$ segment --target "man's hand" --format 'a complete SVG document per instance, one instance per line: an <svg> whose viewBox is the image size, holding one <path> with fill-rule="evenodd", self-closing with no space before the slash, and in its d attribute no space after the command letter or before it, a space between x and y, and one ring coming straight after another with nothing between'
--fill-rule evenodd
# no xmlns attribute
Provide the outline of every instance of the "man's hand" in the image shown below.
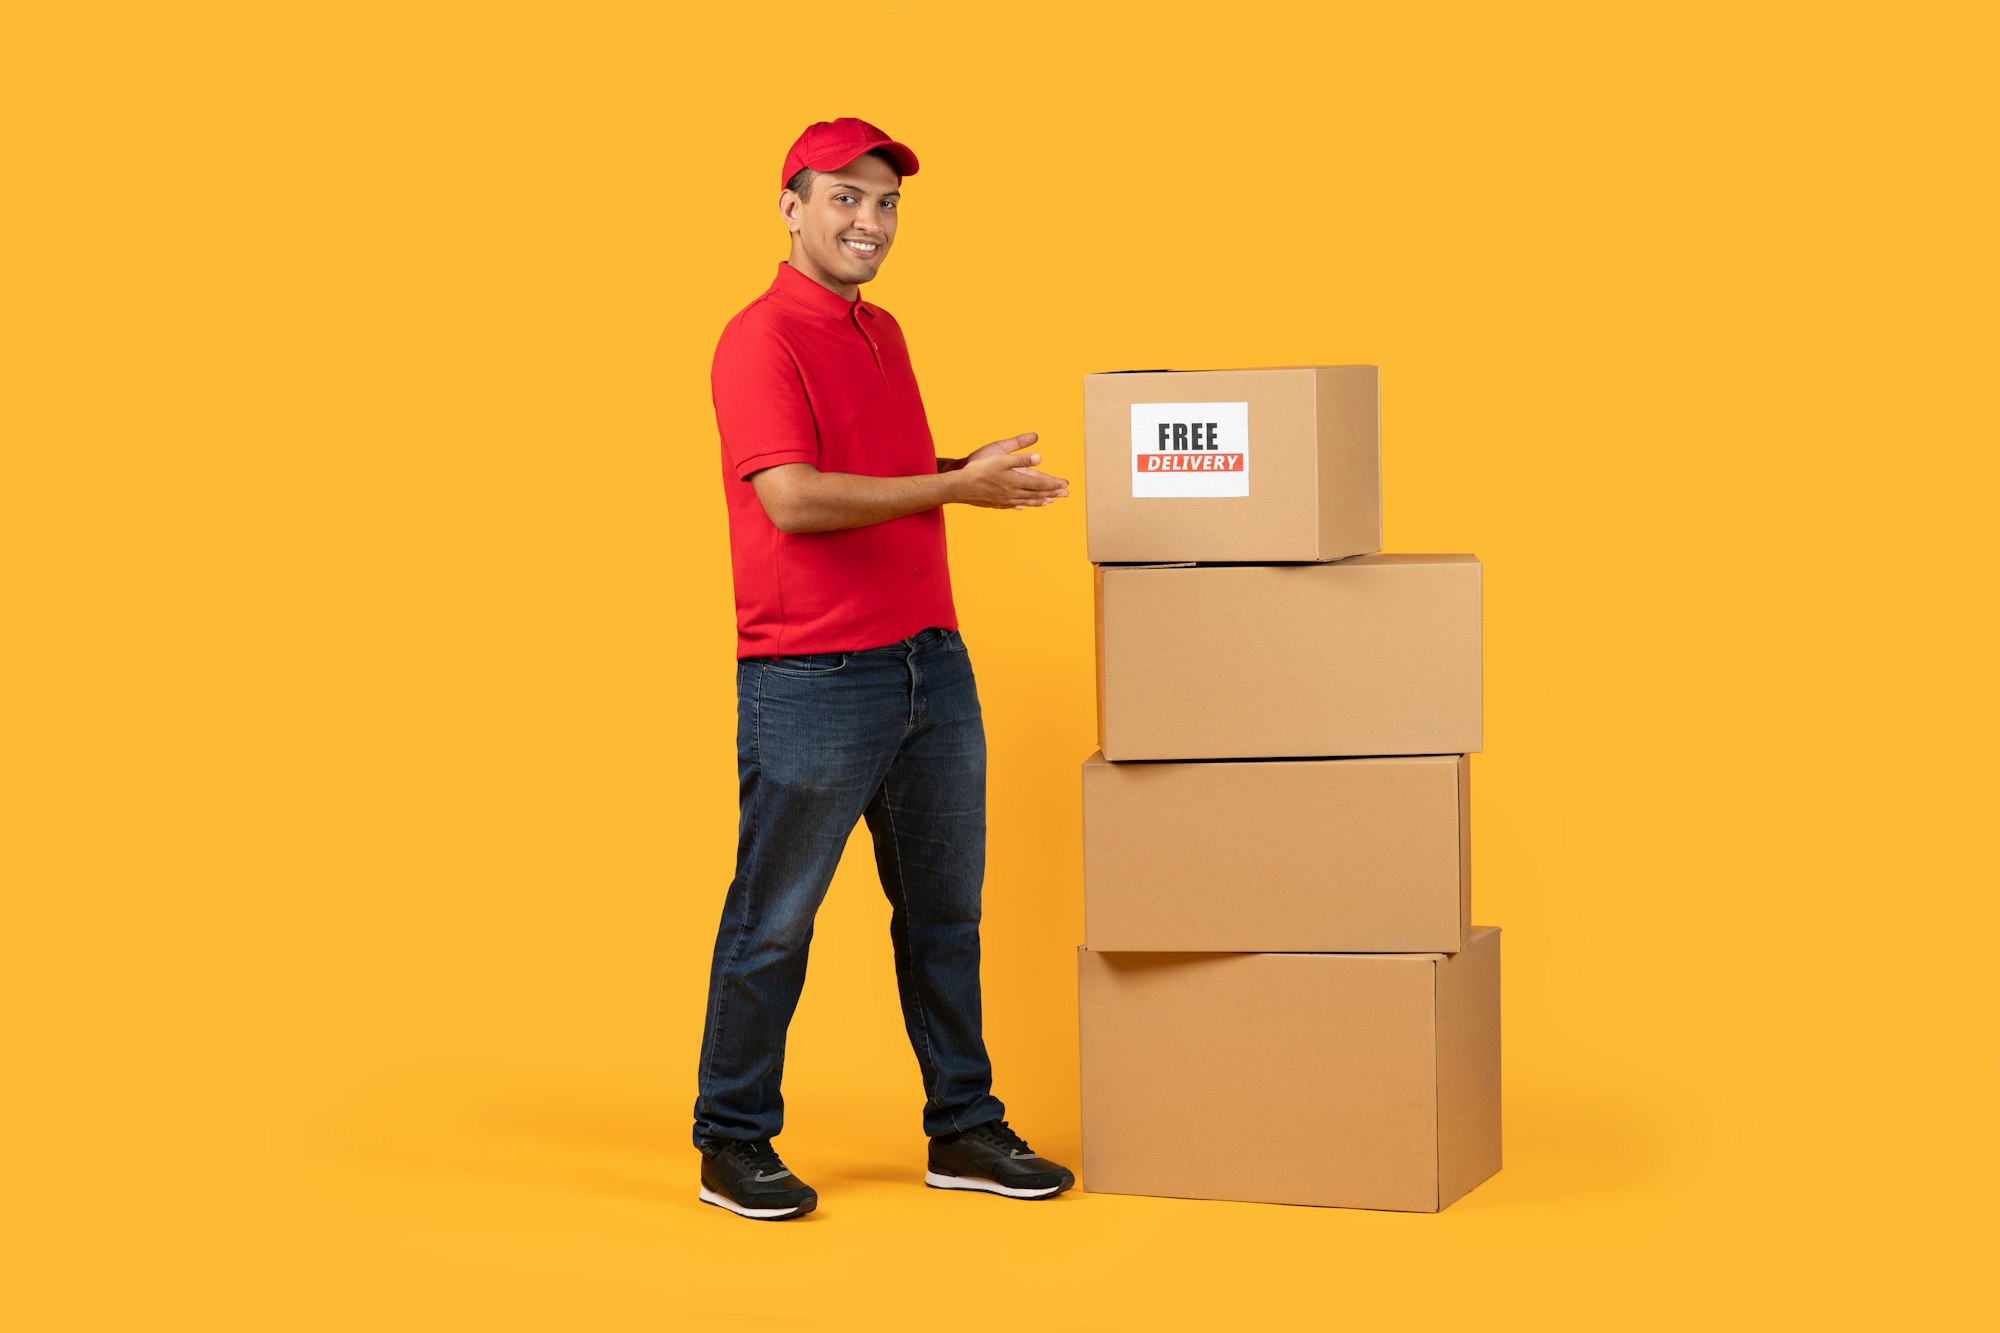
<svg viewBox="0 0 2000 1333"><path fill-rule="evenodd" d="M1019 453L1039 439L1034 431L986 444L960 460L952 470L963 473L957 498L961 502L985 507L1013 509L1044 506L1068 495L1067 480L1034 470L1042 456Z"/></svg>
<svg viewBox="0 0 2000 1333"><path fill-rule="evenodd" d="M1026 432L1015 436L993 442L980 447L962 459L953 460L952 468L960 468L977 459L1012 453L1037 442L1038 434L1034 432Z"/></svg>

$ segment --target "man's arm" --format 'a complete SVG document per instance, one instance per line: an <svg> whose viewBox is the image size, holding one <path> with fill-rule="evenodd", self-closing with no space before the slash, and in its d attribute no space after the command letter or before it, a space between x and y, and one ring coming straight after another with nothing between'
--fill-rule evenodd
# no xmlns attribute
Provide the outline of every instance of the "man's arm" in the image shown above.
<svg viewBox="0 0 2000 1333"><path fill-rule="evenodd" d="M784 463L755 472L750 479L768 516L780 530L790 533L834 531L866 526L953 503L1012 509L1043 506L1068 495L1066 480L1034 470L1041 455L1018 453L1039 438L1031 432L987 445L960 460L939 460L939 471L928 475L885 477L821 471L807 463Z"/></svg>

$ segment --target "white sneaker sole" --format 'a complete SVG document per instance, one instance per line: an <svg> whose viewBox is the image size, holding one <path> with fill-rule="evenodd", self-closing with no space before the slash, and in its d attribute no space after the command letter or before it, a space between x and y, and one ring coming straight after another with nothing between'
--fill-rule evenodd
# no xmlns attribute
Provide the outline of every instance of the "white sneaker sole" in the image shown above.
<svg viewBox="0 0 2000 1333"><path fill-rule="evenodd" d="M723 1208L745 1217L762 1220L785 1218L802 1212L800 1206L764 1209L744 1207L704 1186L699 1189L700 1200Z"/></svg>
<svg viewBox="0 0 2000 1333"><path fill-rule="evenodd" d="M992 1181L978 1178L943 1175L932 1171L926 1171L925 1183L933 1188L983 1191L1016 1198L1041 1198L1058 1192L1064 1187L1060 1185L1034 1189L1027 1189L1007 1187Z"/></svg>

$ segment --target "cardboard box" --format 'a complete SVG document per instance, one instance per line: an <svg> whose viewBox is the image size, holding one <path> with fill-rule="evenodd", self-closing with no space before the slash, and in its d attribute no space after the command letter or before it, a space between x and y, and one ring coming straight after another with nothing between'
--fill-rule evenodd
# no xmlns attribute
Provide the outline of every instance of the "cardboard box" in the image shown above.
<svg viewBox="0 0 2000 1333"><path fill-rule="evenodd" d="M1301 757L1475 753L1483 747L1481 566L1473 555L1376 555L1323 564L1212 566L1098 566L1097 572L1099 747L1108 760Z"/></svg>
<svg viewBox="0 0 2000 1333"><path fill-rule="evenodd" d="M1382 544L1377 375L1372 365L1202 371L1148 371L1085 376L1085 464L1088 555L1092 562L1211 561L1324 561L1379 550Z"/></svg>
<svg viewBox="0 0 2000 1333"><path fill-rule="evenodd" d="M1097 754L1082 765L1086 947L1096 951L1247 951L1458 952L1469 927L1469 759L1462 756L1112 764Z"/></svg>
<svg viewBox="0 0 2000 1333"><path fill-rule="evenodd" d="M1430 1212L1447 1206L1500 1169L1499 931L1475 926L1459 954L1119 954L1079 950L1083 1185L1088 1191Z"/></svg>

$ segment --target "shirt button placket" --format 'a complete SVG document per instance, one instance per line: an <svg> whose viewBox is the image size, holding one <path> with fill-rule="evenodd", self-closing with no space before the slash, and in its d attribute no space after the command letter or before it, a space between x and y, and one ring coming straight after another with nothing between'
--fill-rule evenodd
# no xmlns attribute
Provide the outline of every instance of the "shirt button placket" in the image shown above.
<svg viewBox="0 0 2000 1333"><path fill-rule="evenodd" d="M864 310L857 302L853 315L854 322L858 330L868 343L880 377L887 384L886 370L882 363L878 343L863 321Z"/></svg>

